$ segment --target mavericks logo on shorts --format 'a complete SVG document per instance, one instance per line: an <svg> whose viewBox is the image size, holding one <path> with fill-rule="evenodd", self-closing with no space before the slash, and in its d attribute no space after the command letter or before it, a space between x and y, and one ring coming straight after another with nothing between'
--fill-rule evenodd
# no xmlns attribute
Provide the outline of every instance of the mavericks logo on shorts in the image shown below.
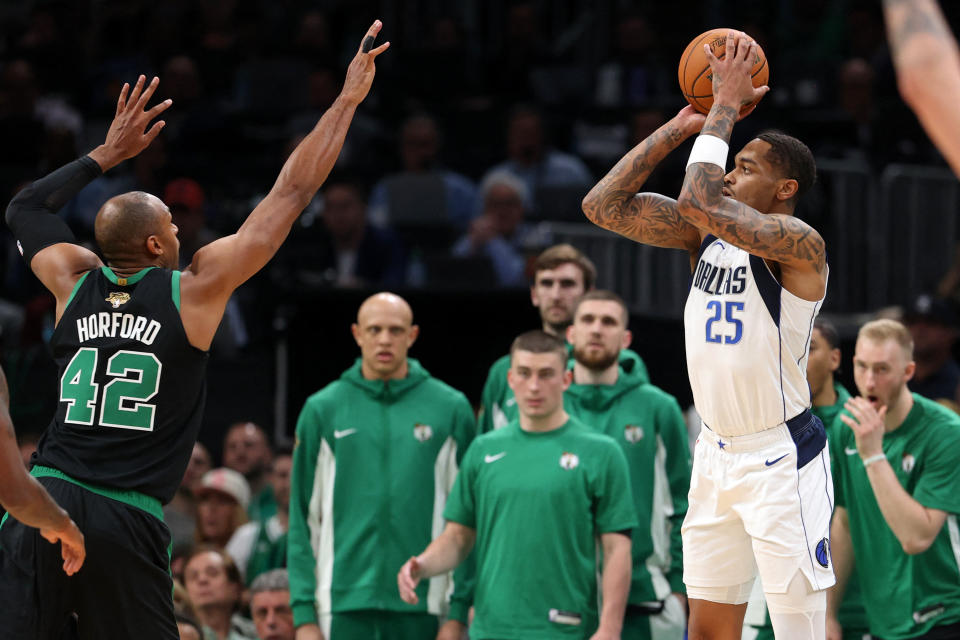
<svg viewBox="0 0 960 640"><path fill-rule="evenodd" d="M828 538L823 538L817 544L815 551L817 562L826 569L829 565L830 558L829 543Z"/></svg>
<svg viewBox="0 0 960 640"><path fill-rule="evenodd" d="M413 433L414 437L420 442L424 442L430 439L433 435L433 431L431 426L424 424L418 423L414 425Z"/></svg>
<svg viewBox="0 0 960 640"><path fill-rule="evenodd" d="M640 441L643 437L643 428L637 425L629 424L625 426L624 437L627 442L634 444Z"/></svg>
<svg viewBox="0 0 960 640"><path fill-rule="evenodd" d="M571 470L578 466L579 462L579 458L575 453L565 452L561 455L559 463L562 468L567 470Z"/></svg>

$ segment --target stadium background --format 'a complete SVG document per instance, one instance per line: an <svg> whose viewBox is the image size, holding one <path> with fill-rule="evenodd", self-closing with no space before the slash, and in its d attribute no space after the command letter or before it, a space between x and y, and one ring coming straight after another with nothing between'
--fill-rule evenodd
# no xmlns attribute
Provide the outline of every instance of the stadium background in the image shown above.
<svg viewBox="0 0 960 640"><path fill-rule="evenodd" d="M399 170L398 133L404 118L425 111L437 119L442 133L441 165L476 181L504 158L507 116L520 103L541 109L551 147L578 155L598 180L632 143L684 105L676 82L676 63L687 42L705 29L723 24L744 29L759 40L770 60L772 93L734 133L734 148L765 127L778 127L806 141L818 158L821 181L800 213L826 237L833 267L825 312L841 325L848 358L853 328L866 314L932 289L952 263L960 229L957 224L958 184L897 94L878 2L856 0L550 1L425 1L171 0L156 4L139 0L0 2L0 197L4 205L22 185L101 143L121 84L141 73L161 76L158 98L174 97L167 129L136 169L130 161L107 177L144 183L158 196L172 179L187 177L203 185L206 226L215 234L231 233L270 187L291 140L314 123L334 96L363 32L374 18L381 18L392 49L379 59L373 90L359 110L335 174L370 185ZM362 298L383 286L344 289L291 277L291 256L282 255L235 294L242 330L212 353L208 403L202 438L217 458L224 428L237 419L253 419L281 437L290 434L304 397L337 377L358 355L348 327ZM406 256L406 281L391 288L409 299L423 334L410 354L477 403L487 370L518 332L539 325L525 289L497 287L482 268L448 257L456 230L421 221L396 228ZM619 291L631 305L634 348L644 357L654 382L689 404L680 319L685 286L684 257L672 251L647 250L592 228L577 213L575 188L526 215L549 241L570 240L598 262L601 286ZM51 330L53 301L21 262L7 228L0 239L0 360L10 381L13 418L20 432L40 432L48 421L56 402L56 371L43 343ZM649 180L650 191L678 192L686 145ZM90 242L91 198L64 211L82 241ZM309 253L311 234L294 232L290 242ZM944 10L955 32L960 6L945 2Z"/></svg>

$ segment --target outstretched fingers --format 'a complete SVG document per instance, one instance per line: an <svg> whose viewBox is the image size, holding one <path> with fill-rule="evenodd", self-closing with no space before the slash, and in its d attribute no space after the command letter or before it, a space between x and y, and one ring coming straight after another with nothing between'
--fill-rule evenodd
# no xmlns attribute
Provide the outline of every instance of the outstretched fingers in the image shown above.
<svg viewBox="0 0 960 640"><path fill-rule="evenodd" d="M115 115L115 117L119 115L123 110L125 108L127 97L130 87L129 83L125 82L121 90L118 100Z"/></svg>
<svg viewBox="0 0 960 640"><path fill-rule="evenodd" d="M154 76L148 86L144 89L136 103L136 109L139 111L143 111L147 103L155 91L159 83L159 77Z"/></svg>

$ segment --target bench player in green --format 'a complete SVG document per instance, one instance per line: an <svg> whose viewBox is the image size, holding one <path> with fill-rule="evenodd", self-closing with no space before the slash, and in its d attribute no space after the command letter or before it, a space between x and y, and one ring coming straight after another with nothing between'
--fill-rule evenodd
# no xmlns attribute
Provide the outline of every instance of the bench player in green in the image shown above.
<svg viewBox="0 0 960 640"><path fill-rule="evenodd" d="M93 252L74 243L74 236L55 213L82 188L101 173L144 150L162 130L163 121L149 124L172 104L168 100L146 109L159 81L140 78L132 89L124 84L104 145L25 188L11 201L6 218L31 269L56 298L56 327L50 343L59 369L59 408L39 444L32 473L76 518L85 536L87 556L84 568L69 580L51 568L60 560L35 530L9 518L0 529L0 599L5 604L0 639L56 639L73 612L77 613L80 640L177 639L169 564L170 534L162 518L162 504L170 500L180 483L200 427L204 402L207 352L232 292L267 263L326 177L339 154L355 110L369 90L375 73L375 58L387 48L387 43L368 51L359 50L349 66L342 91L311 132L289 156L272 188L236 232L198 249L188 269L178 273L179 243L168 206L154 196L136 191L111 198L98 212L94 233L107 265ZM377 20L365 35L371 44L381 25Z"/></svg>
<svg viewBox="0 0 960 640"><path fill-rule="evenodd" d="M630 533L637 523L624 455L616 443L565 413L562 396L572 377L565 369L566 348L562 340L537 330L520 335L512 344L509 382L519 406L519 419L498 430L478 437L466 454L444 514L447 524L443 532L419 555L402 564L396 580L403 600L414 604L426 593L419 581L448 571L462 562L474 547L476 562L475 616L469 632L472 639L526 639L574 638L600 640L619 638L630 584ZM597 613L597 539L602 549L601 612Z"/></svg>
<svg viewBox="0 0 960 640"><path fill-rule="evenodd" d="M908 329L896 321L884 319L866 323L859 332L852 364L859 397L848 399L835 427L830 456L834 458L836 507L831 528L831 547L838 582L828 595L828 640L838 640L844 631L837 620L837 607L843 598L846 579L852 566L857 567L870 633L885 640L960 638L960 549L957 516L960 511L960 465L956 464L960 443L960 417L943 406L909 391L907 383L914 371L912 340Z"/></svg>
<svg viewBox="0 0 960 640"><path fill-rule="evenodd" d="M625 640L682 640L686 624L686 606L680 528L686 513L691 467L689 440L685 420L675 398L642 379L633 361L620 359L621 351L629 345L632 333L627 329L628 313L622 298L609 291L595 290L584 295L575 307L573 323L567 330L567 339L573 350L573 382L564 395L566 412L598 432L612 437L621 447L627 460L636 515L639 521L631 536L633 563L631 588L621 637Z"/></svg>
<svg viewBox="0 0 960 640"><path fill-rule="evenodd" d="M431 580L422 603L413 608L401 600L394 585L394 572L412 548L422 547L439 534L443 526L442 513L464 454L475 434L475 417L466 396L430 375L408 352L420 332L408 303L393 293L377 293L361 304L352 330L362 356L336 380L308 398L298 418L291 489L288 552L292 607L298 640L372 638L384 640L430 640L437 636L441 615L449 618L440 631L458 638L467 621L467 604L446 603L451 586L447 574Z"/></svg>
<svg viewBox="0 0 960 640"><path fill-rule="evenodd" d="M574 305L581 296L594 288L596 277L596 268L592 261L576 248L568 244L558 244L543 251L535 260L533 266L533 281L530 288L531 302L540 312L543 332L565 339L565 331L572 321ZM491 366L482 393L478 429L479 433L485 433L502 427L518 418L518 411L513 393L507 382L507 372L510 367L510 354L501 357ZM645 382L649 380L645 365L638 355L632 351L623 349L622 359L635 361L632 365Z"/></svg>

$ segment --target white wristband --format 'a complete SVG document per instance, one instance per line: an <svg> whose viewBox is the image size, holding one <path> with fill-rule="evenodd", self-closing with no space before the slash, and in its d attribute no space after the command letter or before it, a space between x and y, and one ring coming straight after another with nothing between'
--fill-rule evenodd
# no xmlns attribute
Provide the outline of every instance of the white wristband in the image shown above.
<svg viewBox="0 0 960 640"><path fill-rule="evenodd" d="M708 134L700 134L695 141L686 166L687 168L694 163L705 163L714 164L724 169L729 149L729 145L723 140L716 136Z"/></svg>
<svg viewBox="0 0 960 640"><path fill-rule="evenodd" d="M876 454L867 458L862 460L863 464L865 468L874 463L882 460L886 460L886 456L883 452L879 454Z"/></svg>

